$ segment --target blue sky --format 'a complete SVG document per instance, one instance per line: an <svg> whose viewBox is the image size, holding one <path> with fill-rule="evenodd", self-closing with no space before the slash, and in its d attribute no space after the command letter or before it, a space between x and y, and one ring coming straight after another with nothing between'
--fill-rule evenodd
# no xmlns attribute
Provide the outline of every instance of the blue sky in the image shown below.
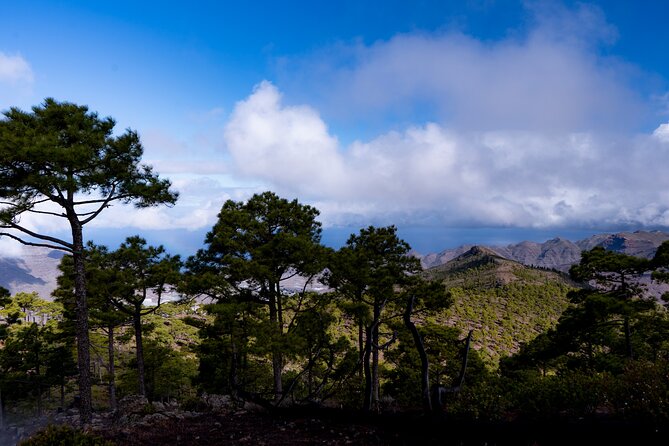
<svg viewBox="0 0 669 446"><path fill-rule="evenodd" d="M117 207L102 215L89 230L90 238L113 245L136 232L187 256L197 249L225 199L243 200L255 192L271 189L288 198L296 198L320 208L327 243L336 245L361 226L396 224L405 238L420 252L435 251L465 242L508 243L524 239L545 240L555 234L576 238L600 231L665 228L669 227L669 176L664 174L669 158L669 61L667 54L669 5L664 1L628 2L491 1L191 2L145 2L28 1L4 4L0 18L0 109L16 106L27 109L48 97L80 103L117 120L119 132L128 127L138 130L145 146L145 160L173 182L182 197L176 207L137 211ZM38 219L28 222L41 231L64 231L52 222ZM17 249L7 241L2 241L3 250Z"/></svg>

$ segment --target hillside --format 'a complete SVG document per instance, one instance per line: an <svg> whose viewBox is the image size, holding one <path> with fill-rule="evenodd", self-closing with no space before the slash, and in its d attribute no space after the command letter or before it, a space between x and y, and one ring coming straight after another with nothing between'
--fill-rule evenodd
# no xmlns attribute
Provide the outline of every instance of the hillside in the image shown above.
<svg viewBox="0 0 669 446"><path fill-rule="evenodd" d="M560 315L568 305L567 292L577 286L564 273L528 267L518 262L506 259L490 249L476 246L445 264L427 270L426 274L429 278L442 281L451 292L455 303L439 317L439 322L458 327L465 332L473 328L473 346L490 365L494 365L500 357L517 351L521 344L530 340L540 333L555 325Z"/></svg>

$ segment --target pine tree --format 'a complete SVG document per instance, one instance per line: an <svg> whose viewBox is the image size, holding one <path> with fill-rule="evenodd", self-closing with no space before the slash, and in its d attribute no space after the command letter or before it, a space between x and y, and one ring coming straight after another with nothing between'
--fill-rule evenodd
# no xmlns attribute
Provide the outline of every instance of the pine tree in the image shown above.
<svg viewBox="0 0 669 446"><path fill-rule="evenodd" d="M90 422L92 413L88 313L86 294L84 244L83 227L95 219L108 207L116 202L133 203L138 207L175 203L178 195L170 190L170 182L157 176L150 166L140 164L143 149L137 133L129 130L118 136L113 135L114 122L113 118L100 118L85 106L46 99L43 104L33 107L31 112L25 112L17 108L11 108L0 122L0 200L0 235L14 239L26 245L47 247L72 253L75 273L76 319L81 421L86 424ZM71 238L65 239L33 230L21 222L21 217L28 214L64 220L71 230Z"/></svg>

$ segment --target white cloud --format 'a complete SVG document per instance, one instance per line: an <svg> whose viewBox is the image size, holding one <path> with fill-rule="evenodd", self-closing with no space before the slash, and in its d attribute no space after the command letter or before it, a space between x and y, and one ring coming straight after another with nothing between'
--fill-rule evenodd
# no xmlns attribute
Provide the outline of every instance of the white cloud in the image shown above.
<svg viewBox="0 0 669 446"><path fill-rule="evenodd" d="M11 239L7 237L0 237L0 258L5 258L9 257L13 258L17 258L22 256L24 252L23 247L20 243Z"/></svg>
<svg viewBox="0 0 669 446"><path fill-rule="evenodd" d="M20 55L10 55L0 52L0 83L6 83L10 85L28 84L32 83L34 78L32 70L27 61Z"/></svg>
<svg viewBox="0 0 669 446"><path fill-rule="evenodd" d="M280 83L292 97L310 103L316 101L325 114L345 122L372 122L380 116L395 117L400 123L415 119L416 114L428 114L428 119L464 130L520 130L568 132L607 128L635 128L646 107L644 100L631 88L629 79L631 68L619 60L600 56L597 50L602 42L612 42L616 33L596 8L584 4L571 11L553 3L535 2L531 8L534 25L523 35L513 34L499 41L486 41L455 31L403 34L366 46L359 43L335 46L305 58L289 59L283 66L284 71Z"/></svg>
<svg viewBox="0 0 669 446"><path fill-rule="evenodd" d="M669 143L669 123L663 123L654 130L653 134L658 140Z"/></svg>
<svg viewBox="0 0 669 446"><path fill-rule="evenodd" d="M342 147L313 108L305 106L284 106L277 88L265 81L245 100L237 104L224 134L227 148L239 171L286 195L313 202L322 210L324 222L332 224L378 219L396 223L404 221L420 224L421 220L449 224L506 225L532 227L602 224L667 224L669 212L669 178L662 171L669 161L669 154L652 134L613 138L596 132L480 131L455 131L434 123L410 127L401 132L388 132L368 141L357 141L347 147Z"/></svg>
<svg viewBox="0 0 669 446"><path fill-rule="evenodd" d="M173 135L179 130L150 130L142 134L147 162L172 179L181 196L176 206L137 210L128 206L115 206L105 211L91 225L99 228L196 229L211 226L225 199L242 200L266 188L317 206L325 224L433 224L538 227L631 224L669 226L669 178L663 170L669 161L669 123L660 125L651 135L635 135L632 130L648 105L629 84L629 65L601 56L598 48L615 40L616 31L597 9L583 4L570 11L556 3L531 3L532 19L529 31L497 41L484 41L456 31L402 34L373 44L339 44L302 59L287 59L280 89L265 81L228 113L227 107L191 117L201 128L194 134ZM351 137L332 131L327 123L386 123L389 116L394 124L366 138L343 144ZM32 72L28 64L17 82L32 82Z"/></svg>
<svg viewBox="0 0 669 446"><path fill-rule="evenodd" d="M25 103L28 98L32 96L32 88L34 79L34 75L29 63L20 55L11 55L0 51L0 111L4 111L7 108Z"/></svg>
<svg viewBox="0 0 669 446"><path fill-rule="evenodd" d="M336 138L330 136L324 123L313 109L305 106L295 107L280 106L280 95L276 87L266 81L257 86L252 95L247 99L238 103L225 129L224 138L237 167L242 173L253 176L259 175L275 184L293 184L297 177L305 184L322 184L326 187L335 187L337 180L341 177L343 167L337 151L338 145Z"/></svg>

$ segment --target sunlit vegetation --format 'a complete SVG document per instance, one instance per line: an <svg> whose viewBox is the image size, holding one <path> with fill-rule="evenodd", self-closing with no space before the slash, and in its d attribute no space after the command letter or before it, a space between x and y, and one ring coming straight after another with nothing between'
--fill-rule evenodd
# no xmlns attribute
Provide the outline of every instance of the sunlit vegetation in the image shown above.
<svg viewBox="0 0 669 446"><path fill-rule="evenodd" d="M569 274L526 267L478 247L444 265L424 272L394 226L362 228L337 251L322 245L318 209L265 191L244 201L226 200L201 249L184 262L134 235L115 249L83 242L81 227L114 200L138 201L141 206L175 202L168 183L137 164L142 149L134 132L112 138L113 120L101 121L84 108L49 101L27 116L14 109L0 127L0 139L19 131L13 121L45 122L52 131L63 118L81 126L78 137L96 135L104 147L88 152L75 143L61 160L66 166L50 165L49 176L21 171L25 158L0 161L0 196L14 203L0 213L0 228L21 230L16 217L53 197L68 209L81 203L69 196L75 193L103 192L96 210L70 214L77 238L76 244L39 235L36 239L65 246L54 302L33 294L0 292L0 414L8 418L77 406L85 423L90 410L114 409L121 397L138 393L152 401L194 402L203 392L228 395L235 402L249 401L273 409L290 406L329 407L376 412L390 410L436 412L471 420L539 419L599 416L658 423L669 423L669 321L665 307L645 293L639 277L650 272L655 281L669 282L669 243L662 245L652 261L596 248L585 252ZM78 163L97 166L84 178L74 178L71 167ZM288 289L286 281L299 276L306 285ZM315 292L310 284L317 280L328 286L327 292ZM88 383L92 402L84 401ZM46 432L45 436L78 434ZM126 162L116 164L117 154Z"/></svg>
<svg viewBox="0 0 669 446"><path fill-rule="evenodd" d="M301 205L266 192L245 203L228 202L225 229L242 236L233 244L214 227L204 249L177 270L157 256L150 269L140 271L118 261L116 251L90 244L88 273L94 409L107 411L122 396L140 393L136 327L142 331L144 393L151 401L192 401L202 392L227 394L237 399L278 407L307 404L369 410L444 410L448 415L473 419L500 420L520 416L532 419L599 416L664 423L669 415L669 342L669 320L663 306L646 295L637 278L651 270L656 280L666 280L666 245L652 262L597 249L584 253L581 263L572 268L571 275L526 267L475 249L443 267L423 272L393 227L363 229L336 252L320 245L317 212L309 208L296 227L291 220ZM70 256L63 257L56 301L46 301L35 294L2 292L0 365L2 398L6 420L72 406L76 393L76 367L72 325L74 299ZM134 311L124 312L122 307L137 296L144 300L150 287L154 296L174 288L178 301L142 301L140 325L132 322ZM282 280L299 271L302 276L329 284L329 292L284 289ZM120 248L127 258L129 248L139 255L149 248L127 243ZM276 213L283 206L293 207L290 212ZM248 225L235 231L234 224Z"/></svg>

